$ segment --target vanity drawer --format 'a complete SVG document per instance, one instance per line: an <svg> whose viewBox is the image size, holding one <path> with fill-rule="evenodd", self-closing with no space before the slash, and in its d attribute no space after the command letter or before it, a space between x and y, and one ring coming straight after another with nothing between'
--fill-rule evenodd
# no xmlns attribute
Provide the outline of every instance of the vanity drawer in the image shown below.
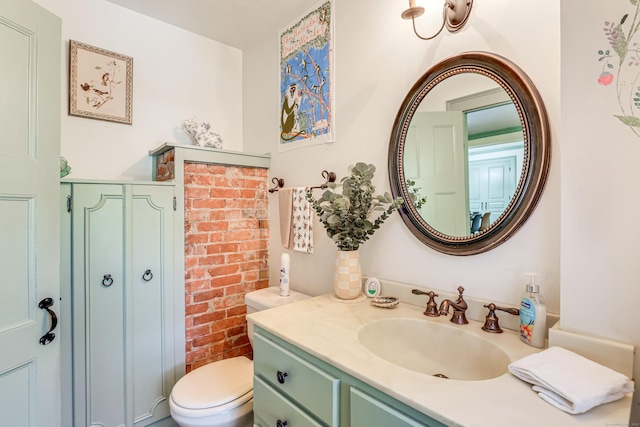
<svg viewBox="0 0 640 427"><path fill-rule="evenodd" d="M292 353L280 347L276 344L258 333L254 333L254 373L274 388L297 402L329 426L338 426L339 411L338 413L340 380L316 367ZM254 401L260 400L254 397Z"/></svg>
<svg viewBox="0 0 640 427"><path fill-rule="evenodd" d="M437 427L444 426L437 422L429 423L419 422L411 418L385 403L353 387L350 390L350 427L391 427Z"/></svg>
<svg viewBox="0 0 640 427"><path fill-rule="evenodd" d="M254 423L262 427L271 427L284 424L297 427L323 427L323 425L317 422L278 392L271 387L264 381L260 378L254 376ZM279 420L281 424L277 424Z"/></svg>

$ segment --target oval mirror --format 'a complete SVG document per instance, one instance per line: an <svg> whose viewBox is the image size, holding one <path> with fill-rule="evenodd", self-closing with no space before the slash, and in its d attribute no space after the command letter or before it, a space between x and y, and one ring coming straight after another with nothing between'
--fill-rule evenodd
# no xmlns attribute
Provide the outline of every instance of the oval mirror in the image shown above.
<svg viewBox="0 0 640 427"><path fill-rule="evenodd" d="M485 252L503 243L515 233L530 216L542 193L547 178L551 155L549 124L543 102L535 86L521 69L503 57L487 52L467 52L445 60L431 67L414 85L405 98L396 117L391 133L388 162L391 187L394 196L405 198L400 213L405 223L415 236L432 248L451 255L470 255Z"/></svg>

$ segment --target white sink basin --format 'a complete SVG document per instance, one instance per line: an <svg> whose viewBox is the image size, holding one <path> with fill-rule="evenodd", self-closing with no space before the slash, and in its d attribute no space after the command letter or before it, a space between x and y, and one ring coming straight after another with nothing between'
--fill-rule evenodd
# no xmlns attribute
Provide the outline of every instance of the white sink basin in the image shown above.
<svg viewBox="0 0 640 427"><path fill-rule="evenodd" d="M358 339L366 348L379 357L394 364L416 372L458 380L486 380L500 376L507 372L507 367L510 361L506 353L499 347L487 339L463 329L472 325L458 326L440 323L426 319L390 318L374 321L363 326L358 333Z"/></svg>

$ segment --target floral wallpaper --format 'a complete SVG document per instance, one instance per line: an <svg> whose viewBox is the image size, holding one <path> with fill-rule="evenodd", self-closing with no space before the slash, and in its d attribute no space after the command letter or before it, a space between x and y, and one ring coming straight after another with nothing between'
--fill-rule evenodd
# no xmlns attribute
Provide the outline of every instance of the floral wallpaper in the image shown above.
<svg viewBox="0 0 640 427"><path fill-rule="evenodd" d="M598 61L602 63L601 73L598 78L598 84L605 86L610 86L615 89L621 114L615 116L634 133L640 137L640 44L634 40L640 27L640 0L629 0L633 10L631 13L624 14L619 21L605 21L603 31L609 46L605 49L598 50Z"/></svg>

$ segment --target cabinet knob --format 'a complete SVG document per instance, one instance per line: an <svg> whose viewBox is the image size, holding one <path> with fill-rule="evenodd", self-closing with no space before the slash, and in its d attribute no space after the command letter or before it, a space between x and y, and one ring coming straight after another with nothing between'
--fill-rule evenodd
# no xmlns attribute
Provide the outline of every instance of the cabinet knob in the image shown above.
<svg viewBox="0 0 640 427"><path fill-rule="evenodd" d="M288 426L288 421L283 421L279 419L278 418L276 425L276 427L284 427Z"/></svg>
<svg viewBox="0 0 640 427"><path fill-rule="evenodd" d="M288 375L288 373L283 371L278 370L277 373L277 379L280 384L284 384L285 382L285 380Z"/></svg>

